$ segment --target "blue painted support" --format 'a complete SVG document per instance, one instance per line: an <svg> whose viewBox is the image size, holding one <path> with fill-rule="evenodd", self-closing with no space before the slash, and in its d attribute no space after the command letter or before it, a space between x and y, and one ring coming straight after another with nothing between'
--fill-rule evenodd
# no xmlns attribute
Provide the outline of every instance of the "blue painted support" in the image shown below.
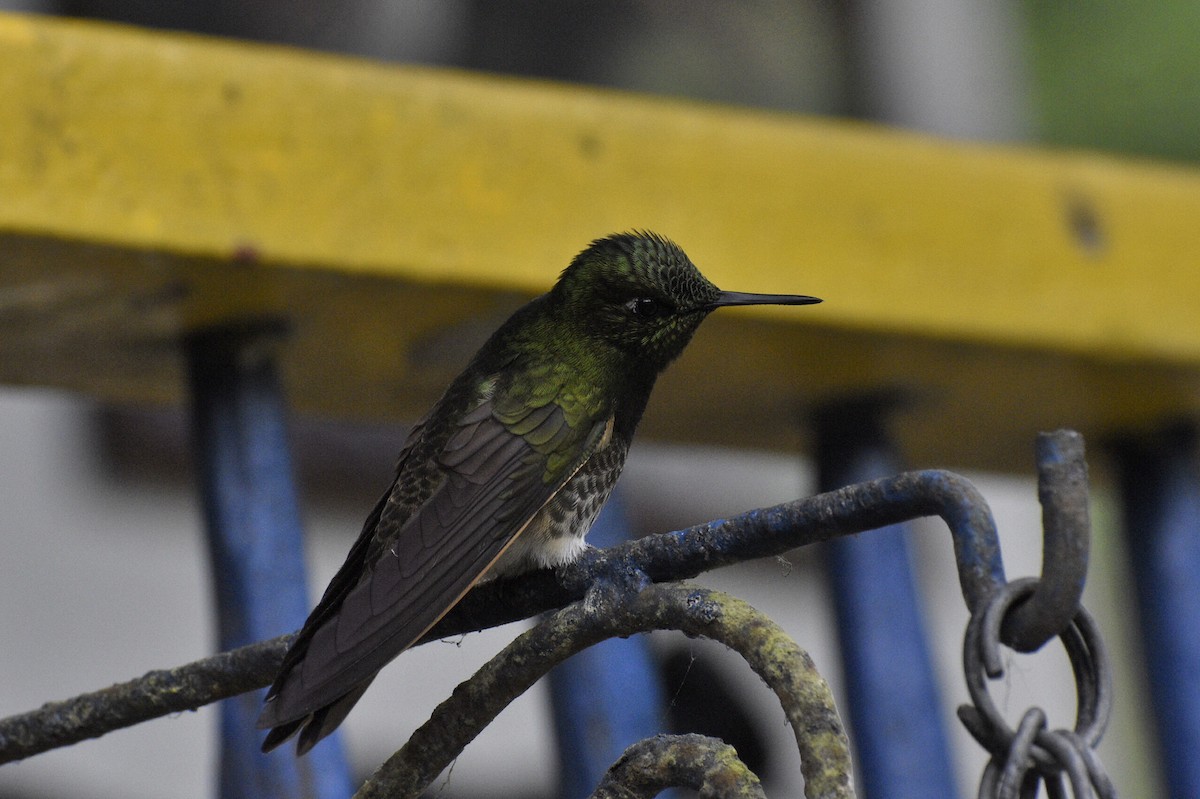
<svg viewBox="0 0 1200 799"><path fill-rule="evenodd" d="M302 530L286 434L285 404L272 353L272 337L265 332L221 330L194 335L187 345L195 449L216 594L220 650L227 650L298 629L309 611L302 546ZM340 741L324 743L302 760L287 746L264 756L259 750L265 733L254 728L265 691L257 691L221 702L221 799L314 797L331 799L349 796L351 785Z"/></svg>
<svg viewBox="0 0 1200 799"><path fill-rule="evenodd" d="M665 731L663 692L647 640L643 635L627 639L611 639L586 649L553 669L549 675L560 764L560 796L564 799L578 799L590 795L607 769L616 761L627 747L639 740ZM588 536L589 543L600 548L612 546L628 539L628 526L618 489L604 508Z"/></svg>
<svg viewBox="0 0 1200 799"><path fill-rule="evenodd" d="M897 524L860 535L831 540L828 551L841 651L850 704L849 719L863 783L862 795L868 799L954 799L957 789L945 731L943 706L931 665L918 595L913 578L904 525ZM871 400L832 406L815 415L820 490L832 489L897 473L899 464L883 425L889 403Z"/></svg>
<svg viewBox="0 0 1200 799"><path fill-rule="evenodd" d="M1171 797L1178 799L1200 797L1200 585L1200 440L1194 428L1179 426L1154 436L1122 441L1114 448L1123 498L1124 524L1134 575L1149 688L1156 722L1162 767Z"/></svg>

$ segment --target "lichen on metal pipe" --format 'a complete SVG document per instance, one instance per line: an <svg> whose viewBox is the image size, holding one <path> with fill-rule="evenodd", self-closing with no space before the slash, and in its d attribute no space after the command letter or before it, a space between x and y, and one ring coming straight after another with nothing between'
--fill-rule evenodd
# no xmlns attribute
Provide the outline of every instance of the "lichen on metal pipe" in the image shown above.
<svg viewBox="0 0 1200 799"><path fill-rule="evenodd" d="M581 601L559 611L519 637L460 686L356 794L356 799L417 796L502 709L557 663L602 639L656 629L672 629L716 640L737 651L776 694L793 729L800 756L807 799L830 799L853 796L848 743L830 691L808 656L776 624L739 599L708 589L682 584L650 585L636 591L613 580L600 580Z"/></svg>
<svg viewBox="0 0 1200 799"><path fill-rule="evenodd" d="M695 734L679 735L659 735L633 743L609 769L589 799L650 799L669 787L686 787L697 791L702 799L766 799L759 778L745 765L732 746L716 738Z"/></svg>

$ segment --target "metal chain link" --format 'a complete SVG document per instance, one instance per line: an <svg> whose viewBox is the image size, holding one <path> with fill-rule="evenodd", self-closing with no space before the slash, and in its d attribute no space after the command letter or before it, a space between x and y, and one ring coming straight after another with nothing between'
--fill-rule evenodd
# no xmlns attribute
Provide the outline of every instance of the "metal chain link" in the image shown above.
<svg viewBox="0 0 1200 799"><path fill-rule="evenodd" d="M1040 782L1051 798L1068 796L1067 783L1074 799L1116 799L1115 789L1095 751L1106 727L1112 709L1112 685L1110 664L1097 627L1088 612L1080 606L1069 626L1059 634L1071 662L1076 683L1077 709L1074 730L1048 730L1045 712L1036 707L1028 709L1014 731L1002 717L988 692L988 681L1003 677L1000 636L1001 626L1012 610L1034 593L1040 581L1031 577L1010 582L995 592L969 622L964 643L964 673L973 704L960 706L958 715L971 734L992 756L980 783L979 799L1023 799L1036 796Z"/></svg>

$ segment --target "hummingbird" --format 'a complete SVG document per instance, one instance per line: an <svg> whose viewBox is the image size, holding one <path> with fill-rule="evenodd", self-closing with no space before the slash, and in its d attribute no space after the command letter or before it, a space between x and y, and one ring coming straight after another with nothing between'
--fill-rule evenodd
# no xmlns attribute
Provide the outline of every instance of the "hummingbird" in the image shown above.
<svg viewBox="0 0 1200 799"><path fill-rule="evenodd" d="M521 307L492 335L428 413L411 430L399 454L394 480L371 512L346 559L290 647L267 697L257 726L270 729L262 748L268 752L298 732L297 754L303 755L343 721L382 667L421 638L478 582L571 563L587 546L584 538L616 482L657 377L683 350L702 321L717 307L746 305L803 305L821 302L810 296L723 292L704 277L678 245L654 233L634 231L595 240L572 260L551 290Z"/></svg>

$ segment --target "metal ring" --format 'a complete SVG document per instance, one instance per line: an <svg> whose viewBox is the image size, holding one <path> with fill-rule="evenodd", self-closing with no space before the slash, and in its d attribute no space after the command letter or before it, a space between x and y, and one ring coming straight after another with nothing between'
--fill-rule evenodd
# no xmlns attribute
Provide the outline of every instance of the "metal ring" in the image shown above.
<svg viewBox="0 0 1200 799"><path fill-rule="evenodd" d="M1042 730L1037 737L1037 744L1050 753L1058 765L1058 769L1067 775L1075 799L1093 799L1094 794L1088 769L1083 757L1072 740L1060 731L1052 731Z"/></svg>
<svg viewBox="0 0 1200 799"><path fill-rule="evenodd" d="M1094 748L1074 732L1062 730L1057 733L1071 740L1076 749L1084 760L1092 786L1100 799L1117 799L1116 787L1104 769Z"/></svg>
<svg viewBox="0 0 1200 799"><path fill-rule="evenodd" d="M1003 675L999 635L1001 625L1010 608L1033 593L1038 582L1037 578L1024 578L1008 584L994 594L982 612L972 616L964 642L964 668L968 690L976 711L959 712L965 721L970 717L968 728L980 743L996 757L1003 758L1013 745L1016 734L998 711L987 690L988 678L997 679ZM1076 675L1077 711L1075 734L1089 747L1096 746L1106 727L1112 704L1111 679L1106 653L1094 622L1081 606L1069 627L1060 634ZM1039 771L1045 772L1062 768L1054 755L1041 745L1031 746L1030 753Z"/></svg>
<svg viewBox="0 0 1200 799"><path fill-rule="evenodd" d="M1043 782L1046 786L1047 790L1048 799L1068 799L1068 795L1066 789L1063 784L1061 773L1050 775L1042 775Z"/></svg>
<svg viewBox="0 0 1200 799"><path fill-rule="evenodd" d="M979 790L977 795L979 799L993 799L996 795L997 787L999 783L1002 767L997 758L991 757L985 767L981 778Z"/></svg>
<svg viewBox="0 0 1200 799"><path fill-rule="evenodd" d="M996 791L997 799L1019 799L1019 794L1030 766L1031 750L1036 736L1045 729L1046 721L1045 711L1037 707L1027 710L1020 723L1008 752Z"/></svg>

